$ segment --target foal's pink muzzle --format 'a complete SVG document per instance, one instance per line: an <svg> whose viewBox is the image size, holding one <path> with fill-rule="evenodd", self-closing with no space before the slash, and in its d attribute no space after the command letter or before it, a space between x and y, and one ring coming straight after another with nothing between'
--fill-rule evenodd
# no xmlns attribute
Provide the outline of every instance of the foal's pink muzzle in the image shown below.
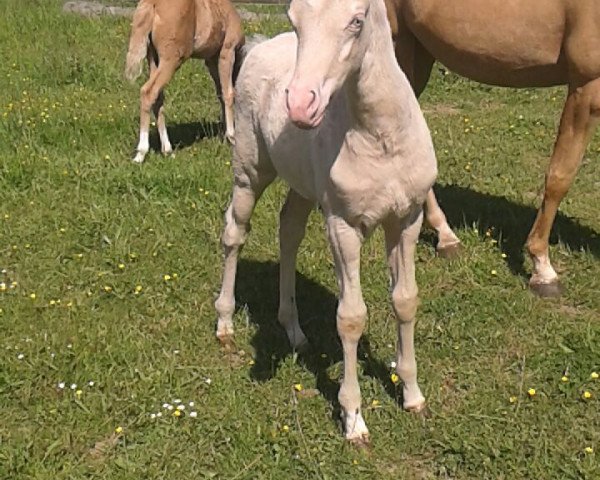
<svg viewBox="0 0 600 480"><path fill-rule="evenodd" d="M322 106L322 99L318 90L303 86L299 86L292 82L286 90L286 107L290 120L300 128L308 129L317 127L320 123L323 117L325 109Z"/></svg>

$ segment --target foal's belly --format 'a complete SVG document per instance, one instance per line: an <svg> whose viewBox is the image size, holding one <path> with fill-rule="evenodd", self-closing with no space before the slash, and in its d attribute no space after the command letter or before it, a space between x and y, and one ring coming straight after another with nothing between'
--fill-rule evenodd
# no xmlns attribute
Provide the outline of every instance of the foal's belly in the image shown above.
<svg viewBox="0 0 600 480"><path fill-rule="evenodd" d="M403 14L410 29L430 53L449 68L462 76L487 84L519 87L550 86L567 82L566 60L562 47L565 31L566 14L564 0L405 0Z"/></svg>

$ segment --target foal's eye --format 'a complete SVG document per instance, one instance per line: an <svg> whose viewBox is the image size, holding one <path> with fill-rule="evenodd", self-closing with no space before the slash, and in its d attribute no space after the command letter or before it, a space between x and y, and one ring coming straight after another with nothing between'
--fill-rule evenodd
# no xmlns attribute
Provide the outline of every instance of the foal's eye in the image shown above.
<svg viewBox="0 0 600 480"><path fill-rule="evenodd" d="M354 17L351 21L348 27L353 31L357 32L361 30L363 26L364 21L362 18L358 17Z"/></svg>

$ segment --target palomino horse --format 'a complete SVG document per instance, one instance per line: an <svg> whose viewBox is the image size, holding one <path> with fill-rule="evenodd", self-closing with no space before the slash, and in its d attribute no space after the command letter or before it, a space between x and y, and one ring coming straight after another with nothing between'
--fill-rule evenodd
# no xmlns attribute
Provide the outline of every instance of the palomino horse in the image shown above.
<svg viewBox="0 0 600 480"><path fill-rule="evenodd" d="M529 286L540 296L558 296L561 290L558 276L550 262L548 245L551 228L559 205L574 179L587 145L600 117L600 6L597 0L385 0L399 64L407 75L417 95L425 88L435 58L460 75L487 84L510 87L543 87L568 84L568 95L563 111L557 138L546 176L543 201L527 241L527 247L534 264ZM428 196L426 218L439 233L439 249L443 251L458 245L458 240L449 227L432 191Z"/></svg>
<svg viewBox="0 0 600 480"><path fill-rule="evenodd" d="M166 154L173 152L167 132L164 115L164 89L182 63L191 57L204 59L215 84L222 107L227 139L232 141L234 134L233 107L234 98L233 79L236 54L245 43L240 18L229 0L141 0L135 10L126 63L126 77L132 81L141 74L143 58L147 58L150 70L149 79L141 88L140 137L134 162L142 163L149 149L150 110L152 109L156 117L162 152Z"/></svg>
<svg viewBox="0 0 600 480"><path fill-rule="evenodd" d="M361 398L357 375L357 347L366 323L367 312L360 286L360 252L363 241L379 224L383 226L392 281L392 303L397 319L397 372L403 383L404 409L420 411L426 403L417 383L413 340L417 301L414 254L422 220L422 206L436 176L437 168L430 134L410 84L396 62L383 0L292 0L288 14L298 34L283 34L252 48L242 65L236 86L236 140L233 151L234 182L232 199L225 216L226 223L222 237L225 255L222 288L215 305L218 314L217 337L225 343L233 334L234 292L237 258L249 230L249 223L256 201L277 175L288 182L290 190L280 216L280 303L278 317L294 349L303 346L307 340L299 325L295 297L295 262L309 214L316 203L320 204L326 220L328 238L332 249L340 294L337 312L337 329L343 345L344 375L339 394L346 439L359 443L368 442L368 431L361 413Z"/></svg>

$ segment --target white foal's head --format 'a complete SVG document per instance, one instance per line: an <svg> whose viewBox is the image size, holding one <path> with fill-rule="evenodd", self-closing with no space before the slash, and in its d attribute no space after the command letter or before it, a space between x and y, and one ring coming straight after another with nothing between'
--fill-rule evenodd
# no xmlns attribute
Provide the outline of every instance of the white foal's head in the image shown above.
<svg viewBox="0 0 600 480"><path fill-rule="evenodd" d="M298 46L296 64L293 77L286 91L286 102L289 118L298 126L304 128L314 128L320 124L332 95L341 88L350 73L355 72L359 69L367 47L369 30L369 8L372 0L292 0L288 14L298 38Z"/></svg>

